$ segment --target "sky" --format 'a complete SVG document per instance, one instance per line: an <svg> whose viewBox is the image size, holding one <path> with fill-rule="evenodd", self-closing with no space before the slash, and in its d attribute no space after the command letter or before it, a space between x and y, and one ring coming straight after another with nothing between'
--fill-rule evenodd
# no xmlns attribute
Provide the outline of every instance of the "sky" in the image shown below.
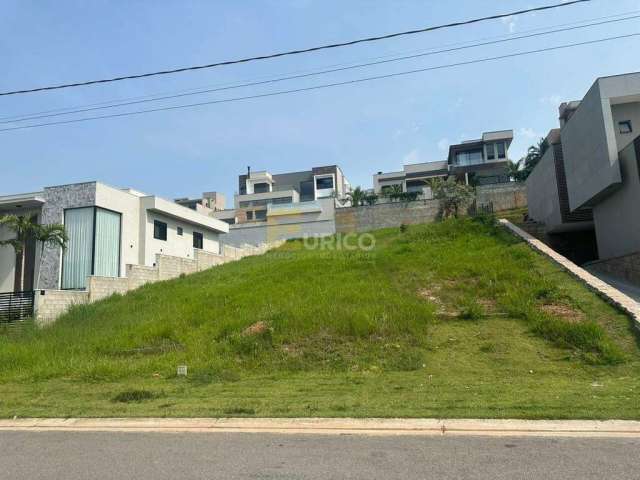
<svg viewBox="0 0 640 480"><path fill-rule="evenodd" d="M445 160L449 144L480 137L484 131L513 129L515 137L509 157L519 159L530 145L557 125L558 103L581 98L597 77L640 70L640 36L620 40L311 91L192 108L69 124L0 132L0 195L36 191L46 186L96 180L169 198L198 196L205 191L225 192L229 205L237 188L237 176L250 168L275 173L304 170L323 165L339 165L354 186L370 187L375 172L400 170L405 163ZM118 76L240 58L413 29L550 4L559 0L395 0L360 0L74 1L3 0L0 21L0 91ZM45 92L0 97L1 118L105 102L237 84L421 52L528 32L630 12L640 13L640 0L594 0L585 4L360 45L257 62L165 76ZM17 123L0 123L0 128L267 93L455 63L619 35L640 32L640 18L622 22L428 56L265 85L238 88L162 101Z"/></svg>

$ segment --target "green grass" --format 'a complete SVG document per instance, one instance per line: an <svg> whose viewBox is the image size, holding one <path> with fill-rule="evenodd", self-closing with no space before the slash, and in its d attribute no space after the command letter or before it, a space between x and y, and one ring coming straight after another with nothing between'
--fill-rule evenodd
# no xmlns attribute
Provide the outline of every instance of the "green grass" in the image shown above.
<svg viewBox="0 0 640 480"><path fill-rule="evenodd" d="M544 258L489 221L463 220L375 231L376 245L372 251L308 250L301 241L291 241L264 256L252 257L179 279L147 285L122 297L118 295L94 304L76 307L48 329L7 329L0 336L0 416L283 416L565 418L640 418L640 352L631 321ZM267 327L249 336L243 330L259 321ZM188 365L188 377L176 376L177 365Z"/></svg>

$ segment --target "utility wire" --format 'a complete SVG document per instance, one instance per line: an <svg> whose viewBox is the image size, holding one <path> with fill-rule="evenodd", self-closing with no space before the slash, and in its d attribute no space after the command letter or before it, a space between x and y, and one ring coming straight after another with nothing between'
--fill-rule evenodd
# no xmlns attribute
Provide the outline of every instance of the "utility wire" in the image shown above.
<svg viewBox="0 0 640 480"><path fill-rule="evenodd" d="M109 105L93 106L57 113L44 113L40 115L36 114L15 119L7 120L0 120L0 124L6 124L87 112L91 111L107 109L171 99L254 86L276 83L289 80L304 78L377 65L434 55L484 46L504 43L512 41L547 35L618 22L640 18L640 15L620 19L610 20L583 25L518 36L485 42L433 51L389 59L358 64L306 73L275 78L208 89L144 99L127 101Z"/></svg>
<svg viewBox="0 0 640 480"><path fill-rule="evenodd" d="M217 84L172 91L108 100L69 107L64 107L22 114L17 114L5 116L0 116L0 122L9 123L29 119L33 119L37 116L52 113L62 113L74 110L123 102L145 99L154 99L162 96L193 92L197 94L199 90L218 88L226 86L238 85L238 82L226 82ZM517 35L550 30L556 28L578 25L586 23L638 14L640 10L634 10L611 15L595 17L582 20L552 25L545 27L524 30L518 33L513 33L495 36L477 38L473 40L445 44L426 49L414 49L366 58L362 61L369 61L392 58L402 55L430 52L437 49L470 44L490 40L509 38ZM239 83L247 83L272 78L274 75L262 75L251 80L245 80ZM354 61L328 65L320 68L334 68L354 64ZM314 72L318 69L308 69L291 71L286 75ZM2 122L8 119L12 122Z"/></svg>
<svg viewBox="0 0 640 480"><path fill-rule="evenodd" d="M640 36L640 32L569 44L490 57L418 69L368 77L301 88L271 92L246 96L180 105L163 107L159 108L118 113L52 122L19 126L0 129L0 132L48 126L83 122L101 119L123 117L163 111L191 108L201 106L234 102L268 97L279 96L287 94L316 90L333 87L360 83L377 80L403 76L424 72L444 69L510 58L570 48L580 46L596 44L615 40Z"/></svg>
<svg viewBox="0 0 640 480"><path fill-rule="evenodd" d="M574 0L560 3L478 18L406 31L377 36L368 37L339 43L329 44L313 47L251 57L207 64L160 71L95 80L49 86L0 92L0 96L14 95L67 88L134 79L212 68L221 66L245 63L324 50L383 40L433 31L448 28L467 25L490 20L504 18L531 12L535 12L565 7L577 4L590 2L592 0Z"/></svg>

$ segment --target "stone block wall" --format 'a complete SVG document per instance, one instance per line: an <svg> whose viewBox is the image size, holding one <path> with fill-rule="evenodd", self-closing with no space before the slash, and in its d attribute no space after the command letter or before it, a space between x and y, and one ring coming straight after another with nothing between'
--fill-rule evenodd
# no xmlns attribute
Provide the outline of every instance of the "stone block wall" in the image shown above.
<svg viewBox="0 0 640 480"><path fill-rule="evenodd" d="M602 260L597 260L586 264L590 270L600 272L614 277L618 277L637 285L640 285L640 252L635 252L635 253L618 257Z"/></svg>
<svg viewBox="0 0 640 480"><path fill-rule="evenodd" d="M35 295L36 323L40 326L45 326L55 321L58 316L69 309L73 305L89 303L89 292L83 291L57 290L38 290Z"/></svg>
<svg viewBox="0 0 640 480"><path fill-rule="evenodd" d="M110 277L92 276L88 278L87 291L89 295L89 302L93 302L110 296L115 293L124 294L129 290L129 279L125 277Z"/></svg>
<svg viewBox="0 0 640 480"><path fill-rule="evenodd" d="M523 183L517 183L509 183L490 185L485 185L476 187L476 201L478 205L492 203L495 211L508 210L527 206L527 200L526 185Z"/></svg>
<svg viewBox="0 0 640 480"><path fill-rule="evenodd" d="M190 274L198 271L198 264L196 260L179 257L157 254L156 257L156 267L158 271L158 280L166 280L178 277L182 274Z"/></svg>
<svg viewBox="0 0 640 480"><path fill-rule="evenodd" d="M352 207L336 209L335 215L336 229L337 233L360 232L391 227L398 227L402 224L413 224L434 222L437 217L439 210L439 202L435 200L427 200L423 201L389 203L370 206Z"/></svg>

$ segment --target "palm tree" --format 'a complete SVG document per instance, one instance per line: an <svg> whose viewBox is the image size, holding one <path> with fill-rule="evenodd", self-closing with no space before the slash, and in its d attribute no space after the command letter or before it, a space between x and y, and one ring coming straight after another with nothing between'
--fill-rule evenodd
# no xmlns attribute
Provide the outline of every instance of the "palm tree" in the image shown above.
<svg viewBox="0 0 640 480"><path fill-rule="evenodd" d="M42 263L42 255L45 245L58 246L64 249L66 247L67 237L63 225L58 224L44 225L37 224L35 216L28 217L29 216L6 215L0 217L0 226L3 226L14 232L15 238L0 241L0 246L11 245L16 253L16 263L20 269L20 275L18 287L21 292L24 288L24 273L26 261L25 252L29 241L34 240L40 243L41 248L40 252L40 268ZM40 269L39 267L36 287L39 280Z"/></svg>
<svg viewBox="0 0 640 480"><path fill-rule="evenodd" d="M366 196L366 193L359 185L350 192L346 194L350 200L353 207L356 207L364 204Z"/></svg>
<svg viewBox="0 0 640 480"><path fill-rule="evenodd" d="M60 224L50 224L46 225L37 225L35 237L40 246L40 252L37 276L34 289L38 289L44 254L45 245L51 248L61 247L60 248L65 251L67 245L68 239L64 226Z"/></svg>
<svg viewBox="0 0 640 480"><path fill-rule="evenodd" d="M511 180L516 182L522 180L522 171L520 168L523 162L522 159L516 162L509 160L507 164L507 172Z"/></svg>
<svg viewBox="0 0 640 480"><path fill-rule="evenodd" d="M521 176L522 182L528 177L547 150L549 146L549 144L545 138L541 138L536 145L533 145L528 148L527 155L520 160L524 162L524 166L522 170Z"/></svg>
<svg viewBox="0 0 640 480"><path fill-rule="evenodd" d="M393 200L401 197L403 192L403 190L402 185L398 184L394 184L385 189L385 196Z"/></svg>

